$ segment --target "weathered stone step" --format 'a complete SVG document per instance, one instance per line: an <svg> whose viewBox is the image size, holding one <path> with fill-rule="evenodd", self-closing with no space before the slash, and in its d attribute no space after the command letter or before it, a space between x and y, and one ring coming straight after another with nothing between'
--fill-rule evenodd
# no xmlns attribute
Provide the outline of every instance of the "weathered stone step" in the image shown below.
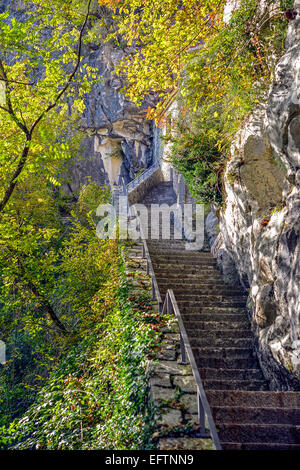
<svg viewBox="0 0 300 470"><path fill-rule="evenodd" d="M258 451L263 450L285 451L287 450L300 451L300 444L270 443L244 443L222 442L222 450L256 450Z"/></svg>
<svg viewBox="0 0 300 470"><path fill-rule="evenodd" d="M263 374L260 369L256 368L242 369L231 369L209 368L203 368L199 370L202 381L214 379L218 380L222 379L229 380L264 380ZM221 407L215 407L216 410L223 408ZM226 407L226 409L231 409L231 407ZM229 422L235 422L234 420Z"/></svg>
<svg viewBox="0 0 300 470"><path fill-rule="evenodd" d="M175 240L173 245L164 245L166 249L166 250L171 249L180 253L181 251L185 249L185 242L182 242L182 244L175 244ZM148 247L150 254L150 256L152 256L153 250L153 245L150 245L150 243L148 243Z"/></svg>
<svg viewBox="0 0 300 470"><path fill-rule="evenodd" d="M177 300L184 304L185 308L189 309L189 308L193 306L196 307L213 307L217 308L222 307L226 307L229 309L237 307L240 308L245 308L245 301L233 300L222 300L218 301L213 299L204 299L200 300L186 299L182 298ZM163 295L164 297L164 292Z"/></svg>
<svg viewBox="0 0 300 470"><path fill-rule="evenodd" d="M256 443L266 443L270 442L277 443L287 443L296 444L300 442L300 426L274 424L270 425L262 424L222 424L217 425L220 441L229 442L236 442L245 443L249 442Z"/></svg>
<svg viewBox="0 0 300 470"><path fill-rule="evenodd" d="M237 307L241 308L246 306L246 299L237 295L235 296L227 296L223 295L219 296L216 294L209 295L207 292L202 295L193 294L195 295L186 295L174 292L178 304L179 306L179 302L184 305L184 308L188 310L192 305L198 307L199 303L203 307L210 307L215 306L216 308L221 307L226 307L230 308L233 307ZM162 297L166 297L165 296L168 290L159 288L159 290Z"/></svg>
<svg viewBox="0 0 300 470"><path fill-rule="evenodd" d="M231 393L227 392L207 391L207 397L211 406L216 407L227 406L231 407L244 406L260 408L300 408L300 392L278 392L274 391L262 392L252 392L236 391ZM240 366L244 368L246 366Z"/></svg>
<svg viewBox="0 0 300 470"><path fill-rule="evenodd" d="M199 271L203 273L214 274L216 268L212 265L207 264L209 263L204 262L194 263L196 264L172 263L169 262L165 263L161 263L154 260L153 259L152 263L154 267L160 272L161 271L166 272L164 271L170 272L195 273L199 272Z"/></svg>
<svg viewBox="0 0 300 470"><path fill-rule="evenodd" d="M206 336L211 332L211 336L216 337L252 337L252 333L249 325L247 321L229 322L225 319L219 322L211 321L200 321L188 323L185 322L185 328L189 333L191 337L197 337L202 334L200 333L204 331Z"/></svg>
<svg viewBox="0 0 300 470"><path fill-rule="evenodd" d="M171 247L169 248L171 249L166 251L171 251L178 246L182 247L183 251L185 251L186 241L182 239L172 239L174 240L158 239L150 238L151 233L150 231L147 241L148 246L151 253L151 255L154 251L167 253L163 250L167 247Z"/></svg>
<svg viewBox="0 0 300 470"><path fill-rule="evenodd" d="M253 348L253 338L225 337L220 336L216 338L212 335L207 335L208 331L202 332L203 337L200 333L196 338L197 333L189 334L189 330L188 332L189 339L192 347L207 347L212 346L229 348L227 347L246 348Z"/></svg>
<svg viewBox="0 0 300 470"><path fill-rule="evenodd" d="M191 307L223 307L232 308L236 307L240 308L245 307L246 300L243 300L227 299L217 300L212 297L208 299L208 297L201 299L199 295L197 299L192 298L180 296L177 300L177 302L183 304L186 309L188 309Z"/></svg>
<svg viewBox="0 0 300 470"><path fill-rule="evenodd" d="M228 294L221 294L212 292L210 293L203 293L196 291L191 290L189 293L187 290L179 291L178 292L175 288L174 292L177 298L182 301L187 300L195 300L196 302L205 301L210 300L208 301L223 302L242 302L247 300L247 296L240 293Z"/></svg>
<svg viewBox="0 0 300 470"><path fill-rule="evenodd" d="M198 357L206 358L225 359L250 359L256 356L251 348L238 348L232 347L234 348L226 347L202 347L194 346L193 349L196 349L198 353Z"/></svg>
<svg viewBox="0 0 300 470"><path fill-rule="evenodd" d="M189 313L181 312L183 318L186 323L193 322L201 321L206 322L206 321L221 322L225 321L229 323L234 322L238 322L245 323L245 325L250 326L246 313L239 313L235 314L224 312L220 314L216 313L201 313L203 312L195 313ZM186 310L187 312L190 310Z"/></svg>
<svg viewBox="0 0 300 470"><path fill-rule="evenodd" d="M152 262L155 264L159 264L157 265L164 264L170 266L179 266L177 265L184 266L211 266L216 267L216 263L215 260L211 260L206 258L197 257L199 256L189 257L185 256L180 258L179 257L177 258L169 256L161 256L153 255L152 258Z"/></svg>
<svg viewBox="0 0 300 470"><path fill-rule="evenodd" d="M187 242L176 243L176 241L171 241L172 245L170 244L166 244L162 245L163 250L166 252L170 250L173 250L174 252L183 253L181 252L185 250L185 243ZM151 256L153 256L153 254L156 250L151 241L151 245L149 242L148 244L148 248Z"/></svg>
<svg viewBox="0 0 300 470"><path fill-rule="evenodd" d="M183 283L188 285L189 281L201 281L209 283L215 283L217 286L217 283L224 286L224 281L222 275L216 275L212 273L204 273L200 272L192 273L188 272L181 276ZM155 269L156 278L158 279L167 280L170 284L174 280L178 280L178 271L173 271L173 272L165 270L159 269L160 270Z"/></svg>
<svg viewBox="0 0 300 470"><path fill-rule="evenodd" d="M254 356L242 357L225 357L212 356L208 357L202 354L202 348L198 349L197 348L193 348L194 355L196 363L199 369L204 368L237 369L242 368L242 369L259 367L258 359Z"/></svg>
<svg viewBox="0 0 300 470"><path fill-rule="evenodd" d="M215 283L207 284L206 285L198 281L193 281L195 282L190 282L189 286L192 293L194 292L198 292L204 295L209 293L224 296L229 295L236 296L240 296L244 297L243 293L242 293L241 289L237 288L233 288L227 287L223 285L215 285ZM174 290L175 296L178 292L178 295L187 291L186 286L181 284L180 281L172 282L172 289ZM162 281L160 280L159 284L163 287L162 288L168 289L171 282L166 280Z"/></svg>
<svg viewBox="0 0 300 470"><path fill-rule="evenodd" d="M194 277L190 278L179 279L174 276L173 278L169 277L171 276L161 277L159 272L155 278L163 285L168 286L172 284L173 287L178 286L188 288L191 286L200 286L204 288L212 288L216 287L223 288L228 287L224 283L222 277L216 280L214 276L211 276L211 279L208 279L204 276L201 278Z"/></svg>
<svg viewBox="0 0 300 470"><path fill-rule="evenodd" d="M262 390L268 390L268 383L264 380L225 380L219 379L221 380L215 379L216 380L203 380L203 385L206 390L253 390L257 391Z"/></svg>
<svg viewBox="0 0 300 470"><path fill-rule="evenodd" d="M191 280L195 279L195 276L199 275L200 279L205 279L206 275L213 276L213 279L221 279L225 285L223 276L215 267L211 266L206 267L206 266L192 266L185 267L184 272L184 276L182 276L182 280ZM154 264L157 271L157 274L162 273L166 273L164 274L170 275L178 273L179 265L172 266L165 264Z"/></svg>
<svg viewBox="0 0 300 470"><path fill-rule="evenodd" d="M157 258L166 257L173 259L188 259L193 258L207 260L212 261L216 264L215 258L214 258L210 252L197 251L187 250L183 250L178 253L177 249L173 251L171 250L160 250L159 248L155 248L151 253L154 257L159 257Z"/></svg>
<svg viewBox="0 0 300 470"><path fill-rule="evenodd" d="M188 296L188 297L197 295L206 296L213 296L218 297L216 300L219 300L219 297L222 299L227 297L232 298L241 298L246 300L247 298L241 291L240 289L227 289L221 286L209 287L205 288L202 286L196 285L191 287L191 291L190 289L191 294L186 294L187 290L186 288L182 287L173 286L173 290L176 297Z"/></svg>
<svg viewBox="0 0 300 470"><path fill-rule="evenodd" d="M272 424L288 424L299 425L300 421L300 408L292 408L286 409L282 408L250 407L241 407L221 406L219 407L212 407L211 409L216 423L240 423L247 424L245 423Z"/></svg>
<svg viewBox="0 0 300 470"><path fill-rule="evenodd" d="M187 307L182 303L178 302L180 308L180 312L184 315L196 315L203 314L220 315L225 316L224 321L227 321L227 315L243 315L245 319L248 318L245 308L235 307L213 307L215 306L210 307L194 306L196 307L191 306Z"/></svg>

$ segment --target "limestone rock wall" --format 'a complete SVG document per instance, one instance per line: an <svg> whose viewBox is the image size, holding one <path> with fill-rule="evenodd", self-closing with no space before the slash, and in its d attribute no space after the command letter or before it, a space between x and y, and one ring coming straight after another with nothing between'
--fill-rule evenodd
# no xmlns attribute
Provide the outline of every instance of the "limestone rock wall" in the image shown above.
<svg viewBox="0 0 300 470"><path fill-rule="evenodd" d="M266 105L256 110L239 134L231 149L231 157L227 165L225 177L226 203L219 215L219 221L210 215L207 227L213 237L218 223L222 239L217 252L218 261L229 283L235 283L241 280L249 292L248 309L256 335L260 360L264 371L274 389L300 389L300 18L290 24L287 41L287 51L278 63L275 76ZM296 2L295 7L300 10L300 4Z"/></svg>
<svg viewBox="0 0 300 470"><path fill-rule="evenodd" d="M72 167L72 189L76 189L89 177L101 184L127 184L139 171L152 165L153 159L153 123L146 119L145 106L139 107L126 100L121 92L124 83L115 74L115 67L123 55L123 51L110 44L97 47L86 47L84 53L85 60L90 66L95 67L101 79L93 87L86 100L86 107L80 125L85 134L84 143L84 153Z"/></svg>

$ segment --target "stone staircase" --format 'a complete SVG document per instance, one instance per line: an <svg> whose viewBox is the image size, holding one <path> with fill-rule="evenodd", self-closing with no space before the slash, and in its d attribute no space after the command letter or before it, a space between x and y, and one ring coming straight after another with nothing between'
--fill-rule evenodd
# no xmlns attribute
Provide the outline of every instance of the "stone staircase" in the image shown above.
<svg viewBox="0 0 300 470"><path fill-rule="evenodd" d="M203 251L186 251L184 240L174 240L171 235L171 240L148 240L148 247L162 299L164 299L168 289L173 289L193 351L200 374L213 414L223 449L241 450L268 449L289 450L300 449L300 392L271 392L259 365L254 346L254 339L245 307L246 296L242 288L230 287L225 284L213 257L206 246ZM170 183L162 183L151 191L143 201L145 205L165 203L171 205L177 201ZM148 223L152 223L149 215Z"/></svg>

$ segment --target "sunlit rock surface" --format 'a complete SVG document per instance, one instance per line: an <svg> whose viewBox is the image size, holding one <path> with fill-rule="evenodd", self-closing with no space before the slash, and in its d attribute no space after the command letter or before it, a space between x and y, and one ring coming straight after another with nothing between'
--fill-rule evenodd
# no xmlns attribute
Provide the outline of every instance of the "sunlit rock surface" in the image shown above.
<svg viewBox="0 0 300 470"><path fill-rule="evenodd" d="M257 344L263 369L274 388L287 389L300 389L300 130L300 19L291 23L288 34L286 53L279 62L266 106L261 106L248 121L232 146L230 160L227 166L225 179L226 195L226 204L220 215L220 230L224 241L218 251L218 259L229 284L238 283L237 274L249 291L248 307L257 336Z"/></svg>

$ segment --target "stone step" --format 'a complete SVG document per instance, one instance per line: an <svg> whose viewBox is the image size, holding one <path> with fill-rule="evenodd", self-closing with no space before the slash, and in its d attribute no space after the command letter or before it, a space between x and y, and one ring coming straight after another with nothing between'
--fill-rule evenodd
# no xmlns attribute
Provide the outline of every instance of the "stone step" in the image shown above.
<svg viewBox="0 0 300 470"><path fill-rule="evenodd" d="M269 388L267 382L264 380L223 380L213 379L211 380L203 380L203 385L206 390L254 390L256 391L261 390L268 390Z"/></svg>
<svg viewBox="0 0 300 470"><path fill-rule="evenodd" d="M178 253L178 250L160 250L157 248L151 252L152 256L161 259L161 257L167 257L173 259L188 259L192 258L201 259L205 260L212 261L216 264L216 260L215 259L210 252L196 251L183 250L183 251Z"/></svg>
<svg viewBox="0 0 300 470"><path fill-rule="evenodd" d="M198 295L197 300L186 298L180 296L178 299L176 298L178 305L181 304L184 308L188 309L191 307L214 307L216 308L221 307L225 308L226 307L230 309L236 307L241 308L245 308L246 301L245 300L225 299L217 301L213 297L204 299L200 299ZM180 308L181 311L181 307Z"/></svg>
<svg viewBox="0 0 300 470"><path fill-rule="evenodd" d="M176 244L172 245L171 249L175 251L182 252L184 250L184 246L185 242L181 243L183 244ZM151 246L149 242L148 244L148 247L150 255L152 256L153 249L152 244ZM165 247L167 251L170 247L169 245Z"/></svg>
<svg viewBox="0 0 300 470"><path fill-rule="evenodd" d="M199 303L203 306L209 305L219 307L232 307L236 306L245 308L246 303L246 299L240 296L227 295L207 294L183 294L179 294L174 291L175 296L178 304L181 303L185 304L185 308L188 308L192 305L198 306ZM160 288L160 292L164 297L167 291L165 290Z"/></svg>
<svg viewBox="0 0 300 470"><path fill-rule="evenodd" d="M147 239L147 244L151 255L157 252L157 247L159 246L161 251L162 249L165 253L169 251L178 251L179 248L181 252L185 252L186 245L186 241L182 240L165 240L159 239L161 240L156 240L152 238L149 237L148 241Z"/></svg>
<svg viewBox="0 0 300 470"><path fill-rule="evenodd" d="M249 442L256 443L266 443L271 442L273 443L296 444L300 442L300 426L296 426L283 424L274 424L270 425L262 424L229 424L219 423L217 427L220 441L245 443Z"/></svg>
<svg viewBox="0 0 300 470"><path fill-rule="evenodd" d="M160 267L167 267L169 270L176 269L179 267L183 270L202 270L200 271L206 270L211 272L215 272L216 274L220 274L216 267L215 262L209 260L203 259L194 259L193 261L185 258L184 257L181 263L180 260L171 259L161 260L157 257L151 255L152 263Z"/></svg>
<svg viewBox="0 0 300 470"><path fill-rule="evenodd" d="M193 282L194 281L198 281L206 283L224 286L224 278L220 275L216 275L213 273L205 273L199 272L193 273L185 273L185 275L179 277L182 277L184 283L188 285L189 281ZM171 284L174 280L178 281L179 276L178 275L178 271L171 272L166 270L158 269L160 270L155 269L156 279L159 279L167 281Z"/></svg>
<svg viewBox="0 0 300 470"><path fill-rule="evenodd" d="M172 289L176 297L189 296L202 295L200 296L214 296L224 298L224 297L235 298L241 298L245 300L248 298L242 293L240 289L227 289L221 286L209 287L205 287L196 285L198 286L191 286L191 291L190 289L191 294L186 294L187 290L185 287L180 288L174 285ZM166 291L169 288L162 284L162 289ZM220 299L215 299L218 300Z"/></svg>
<svg viewBox="0 0 300 470"><path fill-rule="evenodd" d="M185 313L185 311L181 311L182 318L186 323L193 322L201 321L206 322L206 321L221 322L225 321L230 323L233 322L240 322L245 323L245 325L250 326L247 316L245 312L241 314L240 313L234 314L225 312L220 314L216 313L201 313L203 312L193 314L191 313Z"/></svg>
<svg viewBox="0 0 300 470"><path fill-rule="evenodd" d="M214 379L217 380L245 380L249 381L254 380L264 380L263 374L260 369L256 368L242 369L231 369L209 368L200 368L199 370L202 381ZM219 407L214 407L217 409L222 408L221 406ZM230 406L226 408L231 409ZM233 420L229 422L234 422Z"/></svg>
<svg viewBox="0 0 300 470"><path fill-rule="evenodd" d="M203 281L202 288L197 288L189 289L188 285L186 285L182 286L182 290L186 290L184 291L188 293L190 292L193 294L199 292L199 290L201 294L201 289L205 292L209 290L211 293L211 289L213 289L213 293L218 294L217 289L224 289L224 285L222 281L220 280L218 285L213 279L209 279L208 277L204 280ZM160 277L160 273L156 277L156 279L158 283L161 287L161 289L165 291L171 289L175 292L177 288L176 283L173 283L173 279L169 278L169 281L164 278ZM223 296L228 294L221 293L222 297Z"/></svg>
<svg viewBox="0 0 300 470"><path fill-rule="evenodd" d="M198 292L204 295L206 295L210 293L223 296L229 295L236 296L240 296L244 297L243 292L242 294L241 289L237 288L233 288L227 287L223 285L215 285L214 283L203 285L204 284L198 281L190 283L191 292ZM186 286L177 286L180 282L179 280L177 283L172 281L172 289L176 295L174 296L179 295L187 291ZM169 289L170 281L165 280L163 281L160 280L159 285L165 290Z"/></svg>
<svg viewBox="0 0 300 470"><path fill-rule="evenodd" d="M156 278L161 280L165 287L172 284L173 286L173 290L189 292L193 293L206 288L211 288L217 290L222 288L227 296L228 289L239 292L241 296L246 296L247 293L242 289L238 287L227 286L221 276L217 276L212 272L208 271L188 272L185 273L179 270L181 269L169 271L167 267L159 269L152 263L156 277ZM183 282L180 282L181 278Z"/></svg>
<svg viewBox="0 0 300 470"><path fill-rule="evenodd" d="M153 256L152 254L152 263L155 264L159 264L157 265L163 264L169 266L179 266L177 265L184 266L211 266L216 267L216 262L213 260L203 258L196 256L194 258L185 256L178 259L178 258L166 256L165 257Z"/></svg>
<svg viewBox="0 0 300 470"><path fill-rule="evenodd" d="M203 300L199 301L193 300L187 300L179 299L181 304L184 307L188 309L193 306L196 307L202 307L204 308L209 307L213 307L217 308L221 307L230 309L235 308L245 308L245 301L229 300L215 301L217 300L211 299ZM165 293L163 291L162 293L162 297L164 297ZM178 300L177 303L179 304Z"/></svg>
<svg viewBox="0 0 300 470"><path fill-rule="evenodd" d="M256 450L258 451L263 450L285 451L287 450L300 451L300 444L270 443L244 443L222 442L222 450Z"/></svg>
<svg viewBox="0 0 300 470"><path fill-rule="evenodd" d="M274 391L264 392L251 392L237 391L230 393L231 392L213 391L207 391L207 397L211 406L214 407L230 406L228 407L244 406L258 408L300 408L300 392L278 392Z"/></svg>
<svg viewBox="0 0 300 470"><path fill-rule="evenodd" d="M143 203L146 206L150 206L153 204L157 204L159 205L166 204L171 206L177 203L176 198L173 194L169 195L165 193L163 194L156 193L156 194L153 193L148 195L144 198Z"/></svg>
<svg viewBox="0 0 300 470"><path fill-rule="evenodd" d="M218 347L203 347L193 346L192 348L197 350L198 356L202 358L226 359L235 359L235 360L256 358L256 357L252 348Z"/></svg>
<svg viewBox="0 0 300 470"><path fill-rule="evenodd" d="M231 314L235 314L237 313L245 315L248 318L245 307L216 307L214 306L204 307L198 303L197 302L195 306L186 306L186 303L178 301L177 302L180 308L180 312L186 313L186 312L194 314L203 313L212 313L210 314L217 313L218 315L225 314L223 315Z"/></svg>
<svg viewBox="0 0 300 470"><path fill-rule="evenodd" d="M190 343L192 347L207 347L211 346L222 347L229 348L227 347L246 348L253 348L253 338L225 337L219 336L221 337L216 338L211 335L206 335L206 331L204 337L199 336L195 338L196 334L194 332L193 335L189 335L189 331L187 331L189 337Z"/></svg>
<svg viewBox="0 0 300 470"><path fill-rule="evenodd" d="M208 301L215 301L216 303L221 302L239 302L237 303L243 302L245 303L248 297L240 293L228 294L221 294L212 292L210 293L203 293L192 290L188 293L186 289L180 292L175 289L174 291L176 298L181 301L190 300L194 300L195 302ZM177 291L177 296L176 294Z"/></svg>
<svg viewBox="0 0 300 470"><path fill-rule="evenodd" d="M176 239L171 241L169 240L160 240L154 239L149 237L147 243L150 249L151 247L158 252L162 252L167 253L164 251L165 245L170 245L170 251L172 251L172 247L178 245L182 246L184 248L186 244L186 241L182 239Z"/></svg>
<svg viewBox="0 0 300 470"><path fill-rule="evenodd" d="M193 347L193 351L196 363L199 369L203 368L236 369L258 368L259 364L256 356L244 357L224 357L226 358L215 356L203 356L202 351L203 348L198 349Z"/></svg>
<svg viewBox="0 0 300 470"><path fill-rule="evenodd" d="M222 337L227 338L232 337L252 337L252 333L249 324L247 321L248 320L236 322L227 322L226 320L218 322L210 321L202 321L194 321L190 323L185 323L185 328L189 333L191 337L199 337L202 333L209 336L210 332L212 337Z"/></svg>
<svg viewBox="0 0 300 470"><path fill-rule="evenodd" d="M200 271L202 273L213 275L214 274L220 274L215 272L215 267L211 265L204 263L200 264L200 263L192 265L184 264L169 264L171 263L162 264L152 261L153 267L159 272L177 273L196 274Z"/></svg>
<svg viewBox="0 0 300 470"><path fill-rule="evenodd" d="M288 424L299 425L300 421L300 408L291 408L287 409L283 408L249 407L241 407L221 406L219 407L212 407L211 410L216 423L240 423L247 424L245 423L272 424Z"/></svg>
<svg viewBox="0 0 300 470"><path fill-rule="evenodd" d="M166 267L160 267L159 269L155 266L155 273L157 278L166 279L170 282L175 279L177 281L181 278L186 281L193 281L208 282L221 281L223 286L225 286L223 277L221 275L217 275L212 271L193 271L195 272L190 271L182 272L178 269L179 270L170 270Z"/></svg>

